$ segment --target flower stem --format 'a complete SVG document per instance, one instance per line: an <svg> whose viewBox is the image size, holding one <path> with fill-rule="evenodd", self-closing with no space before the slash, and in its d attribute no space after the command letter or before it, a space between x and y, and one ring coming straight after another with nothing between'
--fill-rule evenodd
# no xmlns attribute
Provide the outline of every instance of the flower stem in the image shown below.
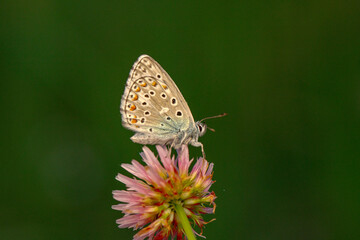
<svg viewBox="0 0 360 240"><path fill-rule="evenodd" d="M180 204L175 204L175 209L177 213L180 220L180 222L186 235L188 240L196 240L196 238L194 234L191 226L187 216L183 208Z"/></svg>

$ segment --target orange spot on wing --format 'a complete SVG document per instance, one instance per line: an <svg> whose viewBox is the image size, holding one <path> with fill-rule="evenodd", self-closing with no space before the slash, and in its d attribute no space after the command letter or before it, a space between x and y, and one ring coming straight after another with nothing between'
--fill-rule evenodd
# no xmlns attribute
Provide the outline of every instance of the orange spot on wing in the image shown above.
<svg viewBox="0 0 360 240"><path fill-rule="evenodd" d="M135 104L134 106L133 104L130 108L130 111L134 111L136 108Z"/></svg>
<svg viewBox="0 0 360 240"><path fill-rule="evenodd" d="M152 83L153 86L156 86L157 84L154 80Z"/></svg>
<svg viewBox="0 0 360 240"><path fill-rule="evenodd" d="M137 123L137 120L136 119L132 119L131 122L133 124Z"/></svg>
<svg viewBox="0 0 360 240"><path fill-rule="evenodd" d="M135 94L134 98L132 100L134 101L138 99L138 95Z"/></svg>
<svg viewBox="0 0 360 240"><path fill-rule="evenodd" d="M147 85L147 83L143 82L145 83L139 84L143 87L146 87Z"/></svg>
<svg viewBox="0 0 360 240"><path fill-rule="evenodd" d="M135 91L138 92L140 91L140 87L137 87Z"/></svg>
<svg viewBox="0 0 360 240"><path fill-rule="evenodd" d="M162 87L166 90L168 87L166 85L162 85Z"/></svg>

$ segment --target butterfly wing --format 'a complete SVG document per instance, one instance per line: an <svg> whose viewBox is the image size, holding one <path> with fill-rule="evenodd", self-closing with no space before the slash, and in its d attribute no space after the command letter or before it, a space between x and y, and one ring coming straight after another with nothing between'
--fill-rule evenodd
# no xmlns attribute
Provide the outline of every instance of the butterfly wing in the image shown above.
<svg viewBox="0 0 360 240"><path fill-rule="evenodd" d="M154 59L147 55L141 55L134 64L130 72L122 98L120 107L120 111L122 115L122 123L124 127L137 132L131 139L135 142L146 144L166 144L172 141L180 131L195 127L195 123L188 105L175 83L167 73Z"/></svg>

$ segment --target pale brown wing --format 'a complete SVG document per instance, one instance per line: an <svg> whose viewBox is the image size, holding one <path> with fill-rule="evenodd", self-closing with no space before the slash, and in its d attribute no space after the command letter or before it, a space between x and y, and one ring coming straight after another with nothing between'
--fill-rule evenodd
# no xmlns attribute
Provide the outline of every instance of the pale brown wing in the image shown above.
<svg viewBox="0 0 360 240"><path fill-rule="evenodd" d="M178 88L174 82L162 67L153 59L149 56L142 54L134 64L130 72L122 98L120 108L123 126L136 132L154 135L160 135L164 139L170 139L174 137L179 130L185 130L196 125L190 110L186 102Z"/></svg>

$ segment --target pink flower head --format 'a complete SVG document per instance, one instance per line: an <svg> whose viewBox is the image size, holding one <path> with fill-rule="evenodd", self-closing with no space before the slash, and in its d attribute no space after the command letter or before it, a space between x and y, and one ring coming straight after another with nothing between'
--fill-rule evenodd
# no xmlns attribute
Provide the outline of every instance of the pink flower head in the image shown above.
<svg viewBox="0 0 360 240"><path fill-rule="evenodd" d="M146 166L141 165L138 161L133 160L131 164L122 164L121 166L136 177L130 178L118 173L116 179L126 185L127 190L117 190L113 191L113 195L114 199L122 203L112 206L113 209L122 211L125 215L116 221L120 228L126 228L141 229L134 237L135 240L150 239L168 239L169 236L179 239L185 239L183 230L180 226L179 217L175 209L176 204L182 206L189 220L196 224L201 228L206 224L201 215L207 213L214 213L215 209L215 205L214 201L216 197L214 192L209 192L209 189L214 182L212 178L213 163L209 164L210 163L201 157L197 160L190 172L189 168L193 160L189 160L189 155L188 148L185 144L179 151L176 159L168 157L170 156L166 146L156 146L160 158L160 162L149 148L143 146L143 151L141 155ZM207 208L205 204L209 205Z"/></svg>

